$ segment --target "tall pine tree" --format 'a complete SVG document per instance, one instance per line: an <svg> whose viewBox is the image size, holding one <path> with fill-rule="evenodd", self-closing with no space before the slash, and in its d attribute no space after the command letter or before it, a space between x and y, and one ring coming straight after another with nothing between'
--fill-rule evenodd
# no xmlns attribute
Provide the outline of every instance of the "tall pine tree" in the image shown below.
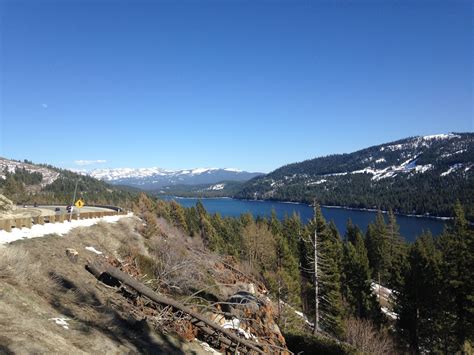
<svg viewBox="0 0 474 355"><path fill-rule="evenodd" d="M306 225L304 253L306 257L306 272L313 272L312 283L312 294L314 295L316 286L318 287L317 298L309 302L314 310L317 301L319 304L319 320L314 323L319 323L321 330L325 331L341 338L344 332L343 321L343 315L342 296L340 288L341 282L341 241L337 232L334 228L329 227L323 216L319 205L315 204L314 211L315 213L313 219ZM314 263L317 262L318 273L314 275ZM316 235L317 245L316 251L314 240Z"/></svg>

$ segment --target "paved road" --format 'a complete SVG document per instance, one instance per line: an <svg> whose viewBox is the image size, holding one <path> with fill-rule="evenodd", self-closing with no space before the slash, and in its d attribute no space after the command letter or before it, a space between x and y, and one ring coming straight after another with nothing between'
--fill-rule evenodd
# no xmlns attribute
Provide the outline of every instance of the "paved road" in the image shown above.
<svg viewBox="0 0 474 355"><path fill-rule="evenodd" d="M47 216L64 214L68 214L67 210L65 205L38 205L37 207L33 207L30 205L26 205L26 207L22 206L17 206L16 210L12 211L7 214L0 214L0 219L24 218L29 217ZM90 212L111 211L116 211L115 209L100 207L85 206L80 209L74 207L73 214L80 213Z"/></svg>

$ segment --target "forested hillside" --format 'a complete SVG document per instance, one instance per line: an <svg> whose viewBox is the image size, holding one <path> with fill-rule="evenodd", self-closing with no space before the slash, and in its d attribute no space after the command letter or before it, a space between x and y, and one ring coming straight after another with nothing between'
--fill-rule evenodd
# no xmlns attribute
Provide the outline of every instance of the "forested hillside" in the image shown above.
<svg viewBox="0 0 474 355"><path fill-rule="evenodd" d="M134 189L126 187L112 186L104 182L91 177L78 174L68 170L61 169L48 165L39 165L26 161L21 162L4 159L0 159L0 190L3 194L16 203L21 204L31 204L35 202L42 204L71 204L76 184L77 181L77 197L81 197L85 200L86 204L106 204L119 205L125 207L131 205L131 201L137 194Z"/></svg>
<svg viewBox="0 0 474 355"><path fill-rule="evenodd" d="M474 215L474 177L473 173L474 159L474 133L457 133L451 134L409 138L386 144L375 146L352 153L326 156L284 166L264 176L255 178L246 183L236 197L248 199L270 199L286 201L297 201L310 203L315 199L325 205L334 205L358 208L379 208L385 210L392 209L396 212L407 214L430 214L444 216L452 216L452 207L456 200L460 200L467 208L468 219L472 219Z"/></svg>
<svg viewBox="0 0 474 355"><path fill-rule="evenodd" d="M474 283L470 273L474 266L474 232L466 220L464 208L458 203L454 207L454 220L440 237L434 238L428 234L422 236L413 244L406 243L400 236L395 215L390 211L387 223L380 212L374 223L370 224L365 235L349 221L345 235L341 237L333 223L325 220L316 205L314 218L305 226L295 214L280 221L276 217L255 219L247 213L238 218L222 217L218 214L209 214L199 202L193 208L184 208L176 202L154 201L142 194L134 209L145 221L143 236L162 234L156 218L164 218L193 238L202 239L205 245L217 254L234 256L258 280L264 283L270 292L269 297L279 304L278 322L292 351L317 349L323 353L353 353L352 347L368 354L421 352L450 353L472 349L474 343L473 312ZM381 297L382 284L387 297Z"/></svg>

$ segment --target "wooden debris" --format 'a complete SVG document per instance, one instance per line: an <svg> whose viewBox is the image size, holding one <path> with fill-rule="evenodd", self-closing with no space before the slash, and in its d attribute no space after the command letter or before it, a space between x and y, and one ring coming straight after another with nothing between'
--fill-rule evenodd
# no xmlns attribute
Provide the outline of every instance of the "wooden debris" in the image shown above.
<svg viewBox="0 0 474 355"><path fill-rule="evenodd" d="M104 283L110 286L118 286L122 283L131 288L140 294L155 302L165 306L170 306L175 310L187 315L192 319L192 323L209 336L217 338L219 342L234 352L238 348L240 352L247 348L247 352L252 352L260 354L265 354L265 345L239 337L238 335L222 327L186 306L181 303L162 295L158 294L148 287L139 282L120 270L99 260L86 264L85 268L99 280Z"/></svg>

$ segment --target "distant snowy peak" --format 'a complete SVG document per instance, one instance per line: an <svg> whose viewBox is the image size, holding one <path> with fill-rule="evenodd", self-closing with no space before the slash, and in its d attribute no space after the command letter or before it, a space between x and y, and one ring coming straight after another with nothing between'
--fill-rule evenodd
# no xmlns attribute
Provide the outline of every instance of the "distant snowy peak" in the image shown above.
<svg viewBox="0 0 474 355"><path fill-rule="evenodd" d="M259 173L248 172L233 168L196 168L190 169L172 170L155 167L149 168L127 168L99 169L93 170L88 173L92 177L106 181L115 184L122 184L151 190L165 186L182 185L215 184L224 181L246 181L263 174Z"/></svg>
<svg viewBox="0 0 474 355"><path fill-rule="evenodd" d="M111 181L129 178L142 178L156 176L192 176L206 174L211 174L220 171L234 173L247 173L243 171L233 168L225 168L221 169L217 168L200 168L176 170L169 170L157 167L153 167L149 168L122 168L100 169L93 170L88 174L95 178L108 181Z"/></svg>

